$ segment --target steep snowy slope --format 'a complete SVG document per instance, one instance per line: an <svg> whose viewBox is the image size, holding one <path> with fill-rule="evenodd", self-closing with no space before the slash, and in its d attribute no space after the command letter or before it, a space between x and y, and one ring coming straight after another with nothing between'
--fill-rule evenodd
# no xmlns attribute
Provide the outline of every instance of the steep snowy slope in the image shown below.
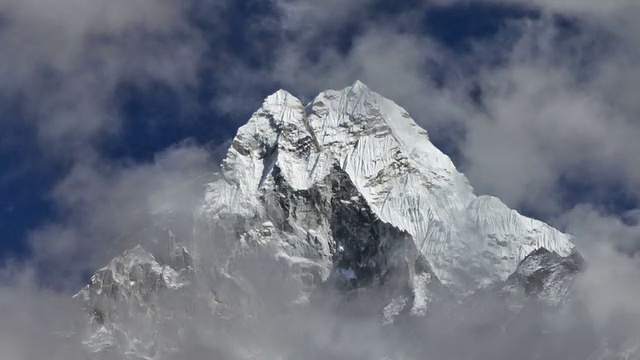
<svg viewBox="0 0 640 360"><path fill-rule="evenodd" d="M501 287L500 292L516 298L511 301L517 304L527 297L538 299L550 306L559 307L569 299L573 283L583 266L584 261L578 253L574 253L567 257L563 257L542 248L531 253L521 262L516 270Z"/></svg>

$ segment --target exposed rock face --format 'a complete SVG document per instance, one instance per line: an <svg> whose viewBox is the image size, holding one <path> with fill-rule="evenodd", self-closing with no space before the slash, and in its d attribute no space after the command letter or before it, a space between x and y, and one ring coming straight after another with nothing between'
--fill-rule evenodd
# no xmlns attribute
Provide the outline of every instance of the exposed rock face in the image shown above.
<svg viewBox="0 0 640 360"><path fill-rule="evenodd" d="M91 332L85 343L89 353L99 356L110 356L114 354L132 354L127 358L135 358L141 354L170 353L178 345L173 341L168 341L171 336L165 336L160 342L157 334L176 334L174 319L183 310L180 298L185 289L189 287L193 276L190 255L183 249L176 253L174 258L180 267L159 264L153 256L139 246L112 260L107 266L93 275L89 284L75 296L83 304L91 322ZM177 314L170 310L177 307Z"/></svg>
<svg viewBox="0 0 640 360"><path fill-rule="evenodd" d="M550 306L560 306L570 299L570 294L573 282L583 267L583 260L579 253L575 252L566 257L562 257L543 248L541 248L531 253L521 262L516 270L507 280L500 291L505 292L511 292L510 296L515 296L520 299L529 298L534 298L539 300Z"/></svg>
<svg viewBox="0 0 640 360"><path fill-rule="evenodd" d="M467 180L403 109L357 82L344 90L323 92L306 107L300 101L282 89L269 97L232 141L217 178L207 186L200 208L195 212L192 235L181 242L163 246L143 244L153 255L138 246L101 269L78 295L92 322L85 344L93 355L117 354L118 358L158 360L185 357L180 349L213 328L233 328L233 321L251 322L260 317L327 307L351 317L363 315L385 324L428 316L435 306L453 315L460 299L479 290L506 293L515 309L531 296L557 306L564 302L580 264L570 237L541 222L520 215L493 197L474 195ZM244 350L230 354L221 352L220 358L250 358L259 352L266 359L264 349L252 352L260 341L257 335L254 343L238 346ZM197 332L186 327L193 322L202 325Z"/></svg>

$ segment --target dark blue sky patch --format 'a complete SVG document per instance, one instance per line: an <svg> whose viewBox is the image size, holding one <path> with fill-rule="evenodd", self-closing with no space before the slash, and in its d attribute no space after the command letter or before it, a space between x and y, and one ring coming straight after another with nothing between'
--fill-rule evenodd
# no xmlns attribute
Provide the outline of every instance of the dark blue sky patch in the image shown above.
<svg viewBox="0 0 640 360"><path fill-rule="evenodd" d="M16 99L0 99L0 159L0 261L9 257L23 258L29 255L30 249L26 240L28 232L52 216L52 209L53 205L47 195L52 187L62 175L62 171L51 164L37 144L35 130L27 124L27 118L20 106L21 102Z"/></svg>
<svg viewBox="0 0 640 360"><path fill-rule="evenodd" d="M235 1L231 2L233 5L227 7L225 17L227 24L226 28L228 32L226 37L226 47L239 58L244 59L251 66L257 68L261 67L271 59L272 52L281 38L281 34L277 27L277 14L276 9L272 3L267 1L253 0L248 1Z"/></svg>
<svg viewBox="0 0 640 360"><path fill-rule="evenodd" d="M597 181L589 176L562 176L559 181L559 188L562 189L561 198L563 204L570 208L579 203L597 204L598 208L606 213L615 214L621 214L636 209L640 208L640 199L626 188L623 184L615 182L609 182Z"/></svg>
<svg viewBox="0 0 640 360"><path fill-rule="evenodd" d="M459 170L463 170L462 165L464 161L462 150L459 145L464 143L466 135L466 131L463 125L452 121L451 125L435 130L439 130L429 132L430 141L440 150L449 156Z"/></svg>
<svg viewBox="0 0 640 360"><path fill-rule="evenodd" d="M553 40L555 49L561 49L557 54L557 61L560 66L564 65L569 70L571 70L575 78L579 82L586 82L593 79L594 72L593 69L598 67L598 63L601 59L603 54L611 54L619 50L619 42L615 40L615 36L606 30L598 27L593 24L582 21L576 18L558 15L554 15L552 19L556 33ZM571 59L572 63L566 64L567 59Z"/></svg>
<svg viewBox="0 0 640 360"><path fill-rule="evenodd" d="M411 12L419 11L423 11L426 5L424 0L404 0L392 1L378 0L373 2L370 10L375 16L375 14L383 16L396 16Z"/></svg>
<svg viewBox="0 0 640 360"><path fill-rule="evenodd" d="M363 33L363 24L358 17L339 26L334 28L329 28L324 31L319 32L312 38L306 40L306 49L305 54L309 62L313 64L317 62L328 48L335 50L339 55L346 56L351 52L356 38Z"/></svg>
<svg viewBox="0 0 640 360"><path fill-rule="evenodd" d="M123 120L123 125L120 131L112 137L104 139L102 147L105 155L112 159L130 158L136 161L147 161L152 159L154 154L190 135L186 124L189 123L196 128L197 122L185 119L188 106L183 104L179 96L168 86L161 83L155 82L139 87L133 84L123 84L117 89L116 102L120 116ZM193 133L205 136L204 132L208 130L206 126Z"/></svg>
<svg viewBox="0 0 640 360"><path fill-rule="evenodd" d="M361 34L363 30L361 24L357 22L350 22L336 31L333 40L333 45L335 49L337 49L338 53L342 55L347 55L353 46L355 37Z"/></svg>
<svg viewBox="0 0 640 360"><path fill-rule="evenodd" d="M251 68L261 68L272 61L275 50L283 35L279 30L278 22L279 18L277 10L272 2L259 0L237 1L227 0L222 3L212 1L198 1L192 2L189 11L190 20L201 32L209 46L210 56L207 57L216 63L216 58L233 59Z"/></svg>
<svg viewBox="0 0 640 360"><path fill-rule="evenodd" d="M211 99L216 96L215 80L217 73L210 73L205 70L200 73L199 77L212 81L202 81L200 86L185 93L177 91L168 85L161 82L156 82L139 85L133 83L121 84L117 90L116 103L122 122L122 127L118 133L104 139L101 144L101 149L104 156L115 161L126 159L136 162L144 162L153 160L154 155L186 139L203 146L215 147L234 136L238 126L243 123L230 115L217 112L211 106ZM259 104L248 106L245 121Z"/></svg>
<svg viewBox="0 0 640 360"><path fill-rule="evenodd" d="M564 176L559 179L558 188L560 189L559 200L566 210L570 210L579 204L590 204L597 212L606 216L612 216L619 220L626 226L637 226L640 219L635 211L640 208L640 199L637 194L633 193L620 182L612 181L596 181L593 176L589 176L584 174L572 174ZM615 238L597 239L596 240L608 241L612 242L615 249L620 252L630 256L634 256L640 252L640 239ZM541 219L546 220L543 214L533 214L542 216Z"/></svg>
<svg viewBox="0 0 640 360"><path fill-rule="evenodd" d="M538 11L532 8L511 5L468 3L461 3L450 6L437 6L429 8L424 17L423 21L424 31L445 47L462 52L470 51L473 42L491 38L497 35L506 25L508 21L527 19L538 19L540 15Z"/></svg>

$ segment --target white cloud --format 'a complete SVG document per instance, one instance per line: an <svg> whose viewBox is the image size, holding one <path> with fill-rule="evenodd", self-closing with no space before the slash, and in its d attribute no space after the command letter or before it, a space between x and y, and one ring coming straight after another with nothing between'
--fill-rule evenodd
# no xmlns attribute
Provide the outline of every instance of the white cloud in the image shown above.
<svg viewBox="0 0 640 360"><path fill-rule="evenodd" d="M560 224L567 228L570 232L574 234L587 254L592 250L597 254L601 247L624 249L628 253L635 250L636 252L640 247L640 224L636 221L638 215L637 210L632 210L621 217L628 219L625 223L620 216L605 213L590 205L579 205L562 215L559 219Z"/></svg>
<svg viewBox="0 0 640 360"><path fill-rule="evenodd" d="M14 360L48 359L57 360L78 360L83 358L80 343L70 336L74 326L80 318L76 306L67 296L34 286L34 282L29 273L15 268L13 273L7 273L8 269L3 269L0 274L0 279L11 276L11 285L0 280L0 347L3 359Z"/></svg>
<svg viewBox="0 0 640 360"><path fill-rule="evenodd" d="M215 167L210 161L209 154L202 148L188 144L174 147L156 155L153 162L127 166L101 162L89 165L82 163L75 166L62 182L58 184L52 195L63 218L59 221L35 230L31 235L31 244L34 249L34 261L44 272L49 280L72 291L80 286L82 271L96 269L123 251L145 241L143 235L156 226L167 226L171 222L179 223L190 219L197 204L207 175L214 171ZM75 274L76 278L61 275L68 273Z"/></svg>

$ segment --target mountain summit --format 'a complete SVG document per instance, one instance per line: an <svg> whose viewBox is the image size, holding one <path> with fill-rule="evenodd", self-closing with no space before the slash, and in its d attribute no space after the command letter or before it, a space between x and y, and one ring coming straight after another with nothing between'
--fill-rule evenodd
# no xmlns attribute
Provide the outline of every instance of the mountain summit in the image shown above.
<svg viewBox="0 0 640 360"><path fill-rule="evenodd" d="M204 336L215 337L210 332L231 319L238 319L259 334L239 347L244 350L221 358L284 358L267 355L260 343L269 331L259 333L252 321L277 314L313 313L311 309L330 308L350 317L371 313L383 325L402 319L424 317L446 304L456 304L463 298L490 288L516 294L538 294L550 303L562 303L551 297L569 292L570 281L556 282L557 277L572 279L579 266L571 237L553 228L510 209L494 196L476 196L464 175L457 171L450 158L430 143L428 135L401 107L357 82L348 88L322 92L308 106L283 89L269 96L244 126L240 127L227 152L220 171L208 185L192 221L193 228L185 238L177 239L169 228L164 254L147 253L145 243L115 259L93 277L90 284L77 295L92 320L85 344L92 354L119 353L129 359L158 359L191 358L180 351ZM244 329L237 338L247 338Z"/></svg>
<svg viewBox="0 0 640 360"><path fill-rule="evenodd" d="M327 260L336 241L325 225L315 219L326 215L306 204L296 204L285 209L276 209L269 199L283 196L281 188L285 186L292 192L308 191L318 185L336 168L353 184L355 193L379 220L408 233L418 250L430 264L436 276L448 287L458 293L468 292L506 278L514 272L519 262L540 247L567 257L575 248L570 237L543 223L523 216L505 206L499 199L489 196L476 196L464 175L457 171L450 158L432 145L425 130L419 127L406 111L393 102L368 89L363 83L358 81L351 86L339 91L329 90L318 95L306 108L297 98L282 90L268 97L262 106L238 132L224 161L222 176L206 195L201 214L206 221L217 222L231 214L246 218L259 218L277 226L291 224L302 240L312 235L320 245L313 257ZM287 255L309 257L283 245L282 252Z"/></svg>

